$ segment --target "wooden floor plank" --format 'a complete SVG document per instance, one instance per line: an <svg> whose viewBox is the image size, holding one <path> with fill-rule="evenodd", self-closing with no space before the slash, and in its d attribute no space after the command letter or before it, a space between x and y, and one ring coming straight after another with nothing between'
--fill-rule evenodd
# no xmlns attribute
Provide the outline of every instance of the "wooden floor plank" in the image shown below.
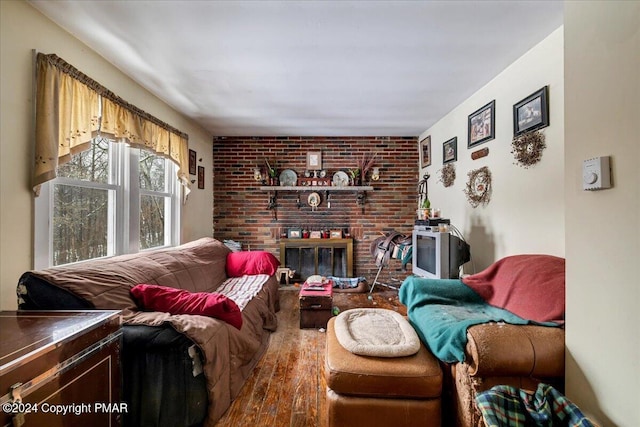
<svg viewBox="0 0 640 427"><path fill-rule="evenodd" d="M327 423L326 382L324 376L324 362L326 346L326 336L317 329L299 329L299 312L298 291L294 286L280 289L280 303L281 309L278 313L278 329L271 334L269 347L229 409L215 427L232 427L243 426L260 427L264 426L287 427L325 427ZM341 311L358 307L370 307L391 309L406 316L406 307L399 303L396 291L376 288L372 295L360 294L334 293L333 305Z"/></svg>
<svg viewBox="0 0 640 427"><path fill-rule="evenodd" d="M296 379L294 405L292 409L291 426L300 427L314 425L317 421L316 416L317 414L316 397L319 391L319 385L317 381L317 349L318 336L322 333L314 329L308 329L301 331L300 335L302 344L300 347L300 356L299 361L296 367Z"/></svg>
<svg viewBox="0 0 640 427"><path fill-rule="evenodd" d="M283 383L288 383L293 380L292 374L293 368L297 364L298 358L297 353L292 350L297 346L297 336L298 332L293 328L283 326L294 324L298 319L294 305L294 298L297 298L294 292L281 293L281 304L282 308L279 314L279 325L278 332L282 338L280 346L279 358L274 370L274 375L268 391L268 397L263 408L263 412L259 420L259 426L288 426L291 412L291 396L289 390L285 387L283 387Z"/></svg>

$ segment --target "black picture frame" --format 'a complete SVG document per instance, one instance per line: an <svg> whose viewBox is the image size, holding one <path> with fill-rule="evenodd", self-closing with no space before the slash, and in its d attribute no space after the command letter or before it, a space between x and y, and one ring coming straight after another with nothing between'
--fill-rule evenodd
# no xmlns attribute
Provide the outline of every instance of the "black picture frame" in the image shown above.
<svg viewBox="0 0 640 427"><path fill-rule="evenodd" d="M468 116L468 148L471 148L496 138L495 137L495 99L494 99Z"/></svg>
<svg viewBox="0 0 640 427"><path fill-rule="evenodd" d="M189 161L188 166L190 175L195 175L196 173L196 160L197 154L195 150L189 149Z"/></svg>
<svg viewBox="0 0 640 427"><path fill-rule="evenodd" d="M451 162L457 161L457 137L455 137L443 143L443 165Z"/></svg>
<svg viewBox="0 0 640 427"><path fill-rule="evenodd" d="M513 122L514 136L527 132L543 128L549 126L549 109L548 86L543 87L520 101L513 106Z"/></svg>
<svg viewBox="0 0 640 427"><path fill-rule="evenodd" d="M420 141L419 144L420 166L422 169L431 165L431 137L427 135L427 137Z"/></svg>
<svg viewBox="0 0 640 427"><path fill-rule="evenodd" d="M205 187L205 168L202 166L198 166L197 168L198 174L197 172L198 178L198 189L204 189Z"/></svg>

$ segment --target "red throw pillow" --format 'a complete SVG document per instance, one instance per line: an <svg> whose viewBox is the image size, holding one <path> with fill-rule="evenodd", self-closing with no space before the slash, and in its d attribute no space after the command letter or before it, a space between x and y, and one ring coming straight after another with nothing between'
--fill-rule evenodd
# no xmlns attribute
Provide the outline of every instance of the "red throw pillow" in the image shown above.
<svg viewBox="0 0 640 427"><path fill-rule="evenodd" d="M240 309L235 302L222 294L203 292L194 293L184 290L156 285L140 284L132 287L131 292L137 302L144 310L166 312L173 314L192 314L213 317L225 321L238 329L242 328L242 318Z"/></svg>
<svg viewBox="0 0 640 427"><path fill-rule="evenodd" d="M479 294L487 303L510 311L523 318L540 322L555 322L560 323L564 322L565 306L565 259L549 255L527 254L506 257L496 262L480 273L463 278L462 282Z"/></svg>
<svg viewBox="0 0 640 427"><path fill-rule="evenodd" d="M264 251L243 251L239 252L232 252L227 255L226 266L227 277L241 277L245 275L249 275L266 274L271 276L275 274L280 264L279 260L271 253Z"/></svg>

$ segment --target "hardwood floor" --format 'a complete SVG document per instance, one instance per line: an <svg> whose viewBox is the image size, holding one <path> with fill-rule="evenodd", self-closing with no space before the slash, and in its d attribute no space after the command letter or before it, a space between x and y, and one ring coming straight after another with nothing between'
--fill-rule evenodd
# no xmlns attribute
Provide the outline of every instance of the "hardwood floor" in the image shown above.
<svg viewBox="0 0 640 427"><path fill-rule="evenodd" d="M280 301L281 309L278 315L278 329L271 336L269 347L229 409L216 425L216 427L262 426L321 427L327 426L324 371L325 333L316 329L299 329L299 314L298 289L294 287L283 287L280 291ZM376 287L369 301L368 293L358 294L334 293L333 305L343 311L350 308L363 307L374 307L391 309L405 315L407 310L398 300L397 291Z"/></svg>

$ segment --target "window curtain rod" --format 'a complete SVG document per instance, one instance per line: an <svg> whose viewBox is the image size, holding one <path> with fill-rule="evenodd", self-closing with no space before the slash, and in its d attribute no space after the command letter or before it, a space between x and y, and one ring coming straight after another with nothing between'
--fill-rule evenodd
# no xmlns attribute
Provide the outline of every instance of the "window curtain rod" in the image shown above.
<svg viewBox="0 0 640 427"><path fill-rule="evenodd" d="M54 54L40 54L41 58L65 73L84 84L88 87L93 90L101 96L128 110L144 119L153 123L168 131L188 140L188 135L171 126L137 107L129 103L77 69L73 66Z"/></svg>

